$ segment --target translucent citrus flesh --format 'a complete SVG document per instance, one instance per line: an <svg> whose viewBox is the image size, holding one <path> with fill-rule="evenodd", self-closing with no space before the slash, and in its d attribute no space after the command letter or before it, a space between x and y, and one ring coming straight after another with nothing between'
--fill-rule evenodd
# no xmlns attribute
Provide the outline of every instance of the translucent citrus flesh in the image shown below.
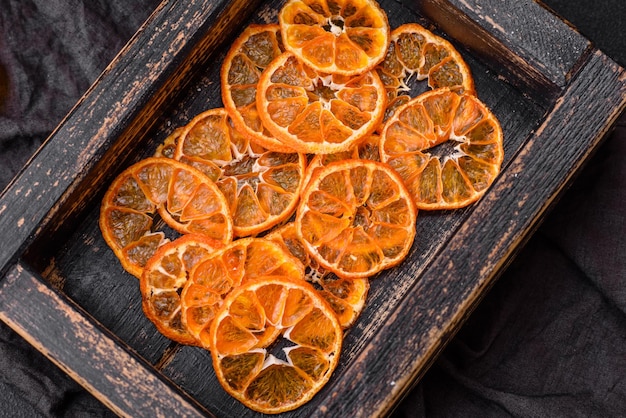
<svg viewBox="0 0 626 418"><path fill-rule="evenodd" d="M350 77L318 73L305 65L290 53L284 53L273 61L262 75L258 85L256 104L261 120L268 131L284 144L299 152L305 153L322 154L340 152L347 150L376 129L382 120L386 103L386 95L384 87L376 72L371 71Z"/></svg>
<svg viewBox="0 0 626 418"><path fill-rule="evenodd" d="M451 43L415 23L401 25L391 33L385 13L374 0L287 0L279 12L277 24L251 24L233 43L222 64L220 78L223 107L207 110L170 134L151 157L127 169L113 182L101 204L100 225L104 238L126 270L140 279L143 311L163 335L179 343L210 349L216 375L223 388L247 407L265 414L285 413L309 401L327 382L339 359L343 331L353 325L365 306L371 277L398 264L408 255L414 240L418 209L457 209L473 203L485 193L499 173L503 158L502 131L497 119L476 96L470 69ZM163 222L183 236L171 241L160 228ZM428 81L416 87L412 79Z"/></svg>
<svg viewBox="0 0 626 418"><path fill-rule="evenodd" d="M278 17L284 42L287 49L308 65L320 72L348 75L355 75L371 69L384 58L389 39L389 26L385 12L372 0L339 0L335 1L315 0L291 0L282 7Z"/></svg>
<svg viewBox="0 0 626 418"><path fill-rule="evenodd" d="M291 216L295 209L302 184L307 157L300 153L285 153L270 151L253 143L235 129L227 112L222 108L214 108L206 111L196 116L185 128L178 141L175 158L201 170L214 180L228 202L233 221L234 235L238 237L254 235L267 230Z"/></svg>
<svg viewBox="0 0 626 418"><path fill-rule="evenodd" d="M370 134L346 151L328 154L317 154L312 157L306 168L304 184L307 184L315 170L320 167L336 161L340 161L348 159L360 159L374 161L380 161L380 149L379 151L380 137L376 134Z"/></svg>
<svg viewBox="0 0 626 418"><path fill-rule="evenodd" d="M238 131L260 145L272 151L285 152L294 152L273 137L263 126L258 114L255 100L258 82L262 72L276 56L280 55L284 50L280 36L280 29L278 24L251 24L246 28L232 45L223 62L221 69L221 84L222 100L224 105Z"/></svg>
<svg viewBox="0 0 626 418"><path fill-rule="evenodd" d="M214 240L199 234L186 234L160 247L147 263L143 271L140 282L143 312L154 324L160 333L172 340L183 344L196 345L197 341L187 330L182 322L181 313L180 292L187 281L189 273L196 264L224 245L221 241Z"/></svg>
<svg viewBox="0 0 626 418"><path fill-rule="evenodd" d="M398 172L409 189L419 209L456 209L473 203L483 195L499 173L503 158L503 136L498 120L476 96L468 94L460 95L447 89L437 89L419 96L398 109L396 113L386 124L381 135L381 158ZM453 150L444 155L438 155L436 146L447 141L457 144Z"/></svg>
<svg viewBox="0 0 626 418"><path fill-rule="evenodd" d="M252 280L232 291L217 312L210 329L210 349L217 378L225 390L248 407L259 412L273 414L292 410L309 401L325 384L337 365L343 338L341 327L332 310L310 285L304 281L296 281L280 276L268 276ZM259 335L266 335L268 328L273 335L272 344L265 343L265 348L259 348ZM286 347L282 350L273 347L284 341Z"/></svg>
<svg viewBox="0 0 626 418"><path fill-rule="evenodd" d="M409 77L414 77L418 80L427 80L428 86L433 89L446 87L459 93L475 93L473 78L467 64L451 43L416 23L408 23L398 27L391 32L389 47L384 60L376 69L387 90L388 103L385 120L400 106L410 100L408 81Z"/></svg>
<svg viewBox="0 0 626 418"><path fill-rule="evenodd" d="M341 277L352 278L369 277L402 261L408 253L415 236L415 222L417 214L412 198L398 175L388 165L372 161L360 160L345 160L329 164L316 170L305 188L296 214L295 223L298 234L302 239L310 255L324 267Z"/></svg>
<svg viewBox="0 0 626 418"><path fill-rule="evenodd" d="M348 279L339 277L326 269L309 256L304 244L298 235L294 223L290 222L269 233L265 238L279 243L293 255L301 261L305 268L305 279L314 285L318 292L329 304L337 316L342 328L348 328L355 322L365 305L369 288L369 279L365 278Z"/></svg>
<svg viewBox="0 0 626 418"><path fill-rule="evenodd" d="M157 148L152 156L157 157L174 158L178 141L184 129L184 127L178 127L169 135L166 138Z"/></svg>
<svg viewBox="0 0 626 418"><path fill-rule="evenodd" d="M231 290L254 278L267 275L281 275L297 280L304 280L304 268L301 263L279 245L261 238L241 238L214 253L195 266L183 288L181 296L182 314L182 321L189 333L195 337L204 348L209 349L208 330L217 310Z"/></svg>
<svg viewBox="0 0 626 418"><path fill-rule="evenodd" d="M231 242L233 235L232 220L226 200L213 181L200 171L183 163L167 158L152 157L142 160L128 168L117 177L107 191L102 203L99 221L101 231L105 240L120 260L124 269L140 279L145 264L159 246L166 242L164 234L159 231L154 231L154 218L157 213L166 224L180 233L200 233L223 242Z"/></svg>

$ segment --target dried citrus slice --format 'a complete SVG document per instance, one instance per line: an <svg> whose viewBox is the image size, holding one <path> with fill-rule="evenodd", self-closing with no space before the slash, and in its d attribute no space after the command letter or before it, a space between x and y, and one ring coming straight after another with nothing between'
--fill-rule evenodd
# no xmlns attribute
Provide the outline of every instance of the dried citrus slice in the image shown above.
<svg viewBox="0 0 626 418"><path fill-rule="evenodd" d="M379 149L380 137L376 134L371 134L347 151L329 154L317 154L312 157L307 166L304 184L307 184L313 172L320 167L335 161L339 161L349 159L362 159L374 161L380 161L380 153Z"/></svg>
<svg viewBox="0 0 626 418"><path fill-rule="evenodd" d="M258 114L255 101L257 85L260 75L273 59L284 51L280 37L280 29L278 24L250 24L235 41L224 59L221 69L221 84L222 100L225 108L232 118L233 123L241 133L268 149L281 152L294 152L273 137L263 126Z"/></svg>
<svg viewBox="0 0 626 418"><path fill-rule="evenodd" d="M385 59L377 68L380 77L386 87L388 95L388 101L386 119L400 106L427 89L423 88L413 95L409 80L414 76L417 81L427 80L428 86L434 89L442 87L447 87L460 93L474 93L474 82L469 67L459 53L451 43L433 33L417 23L408 23L400 26L392 31L388 50Z"/></svg>
<svg viewBox="0 0 626 418"><path fill-rule="evenodd" d="M274 59L262 74L258 85L256 102L261 120L270 133L287 146L304 153L333 153L347 150L376 129L383 118L386 104L386 96L384 86L375 71L370 71L351 77L319 73L306 66L292 54L287 52Z"/></svg>
<svg viewBox="0 0 626 418"><path fill-rule="evenodd" d="M285 48L317 71L347 75L355 75L371 69L383 59L389 42L389 26L386 14L374 0L290 0L281 8L278 18Z"/></svg>
<svg viewBox="0 0 626 418"><path fill-rule="evenodd" d="M234 233L236 237L248 236L260 233L285 220L294 212L298 199L306 166L306 156L298 153L282 153L268 150L251 142L234 128L227 112L222 107L205 111L194 117L185 127L179 138L175 155L176 159L194 166L206 173L217 185L225 196L229 204L234 226Z"/></svg>
<svg viewBox="0 0 626 418"><path fill-rule="evenodd" d="M229 292L249 280L258 277L266 275L282 275L298 280L304 280L304 268L300 262L278 244L262 238L241 238L231 243L200 262L193 268L181 294L182 321L189 333L195 337L204 348L209 348L208 333L211 322L217 310Z"/></svg>
<svg viewBox="0 0 626 418"><path fill-rule="evenodd" d="M351 159L331 163L316 170L304 190L295 218L296 229L310 255L325 268L341 277L352 278L368 277L397 264L404 259L411 247L415 236L415 224L417 213L411 196L396 172L386 164L372 161Z"/></svg>
<svg viewBox="0 0 626 418"><path fill-rule="evenodd" d="M305 265L305 279L314 285L318 292L329 304L336 314L343 329L348 328L355 322L365 305L369 288L369 279L365 278L348 279L339 277L325 269L310 257L297 233L293 221L279 227L264 237L280 244Z"/></svg>
<svg viewBox="0 0 626 418"><path fill-rule="evenodd" d="M483 195L499 173L503 158L503 133L497 118L476 96L465 93L460 95L446 88L442 88L422 94L398 109L395 115L387 121L381 135L381 158L398 172L410 191L419 209L456 209L473 203Z"/></svg>
<svg viewBox="0 0 626 418"><path fill-rule="evenodd" d="M328 381L339 360L342 344L342 330L332 310L327 304L307 282L291 280L280 276L272 276L251 281L232 291L217 313L210 330L210 349L217 379L228 393L253 410L268 414L280 413L295 409L310 400ZM259 335L266 335L269 329L279 330L274 336L275 343L259 349Z"/></svg>
<svg viewBox="0 0 626 418"><path fill-rule="evenodd" d="M353 149L353 158L363 159L373 161L380 161L380 153L379 149L380 141L380 136L376 134L370 134L358 143Z"/></svg>
<svg viewBox="0 0 626 418"><path fill-rule="evenodd" d="M233 232L232 220L226 199L214 182L199 170L173 159L152 157L139 161L122 172L111 184L102 201L99 223L104 239L119 259L123 267L130 273L139 278L147 261L166 240L163 232L153 231L156 214L169 226L180 233L200 233L227 243L232 240Z"/></svg>
<svg viewBox="0 0 626 418"><path fill-rule="evenodd" d="M140 288L142 296L142 305L144 313L154 324L159 332L171 340L184 344L196 345L197 341L187 330L181 321L181 312L180 293L193 267L203 259L224 246L223 242L212 239L200 234L186 234L160 247L148 261L143 271L140 282Z"/></svg>

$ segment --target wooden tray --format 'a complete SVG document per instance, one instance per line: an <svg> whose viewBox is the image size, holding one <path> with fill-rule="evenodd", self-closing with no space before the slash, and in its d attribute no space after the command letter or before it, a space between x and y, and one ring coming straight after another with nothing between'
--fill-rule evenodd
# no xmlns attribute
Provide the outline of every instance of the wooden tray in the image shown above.
<svg viewBox="0 0 626 418"><path fill-rule="evenodd" d="M165 1L160 5L0 198L0 318L118 414L125 416L257 416L226 394L215 380L209 353L199 348L179 346L162 337L142 313L137 280L125 273L102 239L97 223L100 200L112 178L129 164L151 154L168 133L205 109L221 106L218 67L233 38L250 22L274 22L282 1ZM502 173L482 200L467 209L451 212L420 212L417 223L417 239L407 261L373 280L367 308L355 326L347 333L340 363L330 382L308 405L285 415L375 416L388 414L426 370L594 150L626 106L626 76L623 70L571 27L532 0L438 0L408 1L380 0L393 27L408 21L419 22L452 41L468 61L475 77L478 95L501 120L505 136L505 160Z"/></svg>

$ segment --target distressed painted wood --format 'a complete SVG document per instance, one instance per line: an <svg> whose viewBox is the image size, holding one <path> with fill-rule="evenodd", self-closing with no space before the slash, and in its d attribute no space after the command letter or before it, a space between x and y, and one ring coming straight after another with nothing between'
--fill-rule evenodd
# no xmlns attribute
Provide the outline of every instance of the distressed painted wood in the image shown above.
<svg viewBox="0 0 626 418"><path fill-rule="evenodd" d="M233 22L251 12L257 3L246 1L220 1L197 0L188 2L164 1L145 23L139 35L134 37L64 120L0 199L0 230L11 238L0 249L0 265L4 266L17 257L31 237L48 228L47 233L53 233L84 208L95 191L114 174L109 168L131 158L137 158L136 149L146 140L142 136L156 121L155 117L188 82L194 71L209 60L217 45L221 44L236 26Z"/></svg>
<svg viewBox="0 0 626 418"><path fill-rule="evenodd" d="M5 244L0 249L0 317L120 416L152 416L181 407L191 415L256 416L223 391L215 379L209 353L199 348L178 345L161 336L142 313L137 279L125 273L101 237L97 222L100 200L112 177L132 162L149 155L171 131L207 108L221 106L218 66L233 38L248 23L274 22L282 0L260 2L194 0L189 2L164 1L72 111L13 184L0 197L0 236ZM605 135L626 105L625 71L589 44L580 34L532 0L440 0L410 1L380 0L393 27L406 22L419 22L452 41L470 65L479 96L500 119L505 136L503 173L481 201L459 211L419 212L416 243L404 263L373 278L366 311L346 334L341 362L328 385L308 404L285 416L386 416L425 371L499 275ZM159 402L143 380L167 392L171 399Z"/></svg>
<svg viewBox="0 0 626 418"><path fill-rule="evenodd" d="M435 21L445 32L501 71L501 75L511 83L532 94L535 99L545 104L557 98L576 68L581 56L591 47L590 42L549 11L537 5L536 0L428 0L407 3Z"/></svg>
<svg viewBox="0 0 626 418"><path fill-rule="evenodd" d="M121 416L146 417L171 417L176 416L201 417L209 415L207 411L165 379L148 364L130 353L125 345L92 320L76 306L30 273L20 264L7 273L1 285L2 299L0 310L0 318L76 380L88 389L114 412ZM112 386L118 387L114 392L107 389Z"/></svg>

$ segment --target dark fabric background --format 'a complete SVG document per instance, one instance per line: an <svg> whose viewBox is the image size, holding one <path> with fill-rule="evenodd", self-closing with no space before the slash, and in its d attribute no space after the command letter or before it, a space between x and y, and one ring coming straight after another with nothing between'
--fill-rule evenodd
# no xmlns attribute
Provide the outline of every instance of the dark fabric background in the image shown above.
<svg viewBox="0 0 626 418"><path fill-rule="evenodd" d="M396 411L396 417L556 417L626 417L626 117L622 117L615 129L539 229L423 379ZM0 189L5 187L158 4L158 0L0 0ZM0 417L94 417L113 416L104 406L6 326L0 322ZM624 66L626 62L626 3L621 0L551 0L543 2L568 20L601 49Z"/></svg>

